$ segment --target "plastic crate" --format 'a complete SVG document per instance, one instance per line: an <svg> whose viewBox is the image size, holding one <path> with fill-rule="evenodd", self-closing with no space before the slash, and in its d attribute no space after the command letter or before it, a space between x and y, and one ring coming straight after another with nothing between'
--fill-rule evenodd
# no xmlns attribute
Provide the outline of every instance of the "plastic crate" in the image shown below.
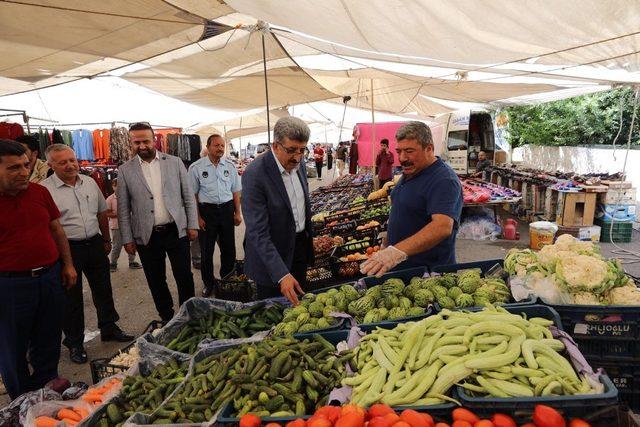
<svg viewBox="0 0 640 427"><path fill-rule="evenodd" d="M457 386L457 394L463 406L474 412L482 418L498 412L514 413L517 417L517 422L528 422L536 405L541 404L550 406L563 413L565 417L582 417L587 407L592 410L616 405L618 401L618 391L612 382L605 374L599 379L604 386L604 392L600 394L593 394L562 396L548 396L499 398L493 397L471 397L463 387Z"/></svg>
<svg viewBox="0 0 640 427"><path fill-rule="evenodd" d="M490 271L490 270L496 266L503 267L503 259L490 259L474 262L464 263L439 266L431 268L431 273L453 273L461 270L474 269L480 269L483 275ZM537 297L531 295L528 299L517 302L512 299L509 303L500 306L507 307L514 306L531 305L536 303ZM501 276L508 284L508 275L505 271ZM441 310L440 306L436 304L437 309ZM464 308L469 309L470 307Z"/></svg>
<svg viewBox="0 0 640 427"><path fill-rule="evenodd" d="M90 360L90 370L93 384L97 383L103 379L114 375L120 373L128 371L130 367L110 363L111 360L121 352L128 352L136 343L132 342L109 358L101 358ZM163 327L163 322L161 321L155 320L149 323L141 335L154 331Z"/></svg>
<svg viewBox="0 0 640 427"><path fill-rule="evenodd" d="M599 220L595 220L595 224L601 226L600 239L601 242L609 243L613 242L618 243L627 243L631 242L633 233L633 222L628 222L616 221L612 223ZM610 230L613 226L613 231Z"/></svg>
<svg viewBox="0 0 640 427"><path fill-rule="evenodd" d="M214 283L214 291L216 298L230 301L245 302L256 301L256 287L254 282L247 278L247 280L236 280L232 278L244 274L244 260L236 260L235 269L222 279Z"/></svg>
<svg viewBox="0 0 640 427"><path fill-rule="evenodd" d="M348 246L345 245L334 248L330 262L334 277L338 280L349 281L354 281L364 276L360 271L360 264L366 260L366 259L351 261L341 261L340 258L353 254L355 252L359 252L352 249L350 251Z"/></svg>
<svg viewBox="0 0 640 427"><path fill-rule="evenodd" d="M606 374L611 380L618 390L621 402L636 412L640 410L640 366L632 363L601 363L589 361L593 368L603 368Z"/></svg>
<svg viewBox="0 0 640 427"><path fill-rule="evenodd" d="M327 259L322 262L314 264L312 267L307 268L306 277L307 284L305 291L312 292L336 284L336 278L329 259Z"/></svg>
<svg viewBox="0 0 640 427"><path fill-rule="evenodd" d="M342 212L325 215L324 220L325 218L324 224L328 224L334 221L340 222L353 220L358 219L364 207L363 205L362 208L354 208L350 209L345 212Z"/></svg>
<svg viewBox="0 0 640 427"><path fill-rule="evenodd" d="M618 362L623 361L640 361L640 310L635 306L605 306L583 305L549 305L559 313L566 330L577 343L581 352L589 359Z"/></svg>

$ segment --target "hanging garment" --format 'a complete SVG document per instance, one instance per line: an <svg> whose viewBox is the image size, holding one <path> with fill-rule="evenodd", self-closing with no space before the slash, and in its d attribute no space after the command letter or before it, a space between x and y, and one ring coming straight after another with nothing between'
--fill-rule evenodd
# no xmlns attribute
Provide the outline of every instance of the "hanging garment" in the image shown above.
<svg viewBox="0 0 640 427"><path fill-rule="evenodd" d="M94 153L95 159L100 159L108 161L110 157L110 131L107 129L97 129L93 131L93 141Z"/></svg>
<svg viewBox="0 0 640 427"><path fill-rule="evenodd" d="M56 129L53 129L51 136L52 136L52 143L55 144L63 144L65 143L63 139L61 131Z"/></svg>
<svg viewBox="0 0 640 427"><path fill-rule="evenodd" d="M63 130L62 129L61 134L63 141L63 143L68 146L72 146L73 144L71 131L67 130Z"/></svg>
<svg viewBox="0 0 640 427"><path fill-rule="evenodd" d="M123 127L115 127L110 129L110 146L109 144L111 162L118 165L123 163L130 159L130 146L128 129Z"/></svg>
<svg viewBox="0 0 640 427"><path fill-rule="evenodd" d="M5 139L14 140L18 137L24 135L24 128L19 124L15 123L1 122L0 125L0 139Z"/></svg>
<svg viewBox="0 0 640 427"><path fill-rule="evenodd" d="M84 129L75 129L72 134L73 148L76 153L78 160L87 160L92 161L95 159L93 145L93 137L91 131Z"/></svg>
<svg viewBox="0 0 640 427"><path fill-rule="evenodd" d="M164 144L164 139L165 139L163 134L154 134L154 143L156 150L163 152L165 152L166 148Z"/></svg>
<svg viewBox="0 0 640 427"><path fill-rule="evenodd" d="M37 138L39 143L39 158L45 161L45 149L52 144L49 133L46 129L39 128L38 133L33 135L33 136Z"/></svg>

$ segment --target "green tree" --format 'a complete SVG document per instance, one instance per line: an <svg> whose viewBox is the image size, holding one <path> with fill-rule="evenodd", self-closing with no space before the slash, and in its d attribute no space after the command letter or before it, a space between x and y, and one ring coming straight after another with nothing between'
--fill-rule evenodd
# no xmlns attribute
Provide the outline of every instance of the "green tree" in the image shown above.
<svg viewBox="0 0 640 427"><path fill-rule="evenodd" d="M629 88L619 89L541 104L509 107L505 109L508 119L508 141L514 148L525 144L563 146L602 144L612 144L620 127L620 112L622 100L622 128L616 144L626 144L633 112L633 90ZM632 139L632 143L638 144L638 137L640 133L640 108L638 108Z"/></svg>

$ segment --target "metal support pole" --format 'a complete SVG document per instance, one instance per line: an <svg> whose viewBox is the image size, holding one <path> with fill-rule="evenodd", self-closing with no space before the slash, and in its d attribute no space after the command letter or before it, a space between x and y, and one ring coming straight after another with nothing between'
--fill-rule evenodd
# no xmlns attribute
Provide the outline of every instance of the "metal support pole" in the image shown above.
<svg viewBox="0 0 640 427"><path fill-rule="evenodd" d="M271 143L271 138L270 115L269 98L267 73L266 56L265 39L264 32L261 33L262 39L263 61L264 84L265 88L266 111L267 117L268 136L268 140L269 146Z"/></svg>
<svg viewBox="0 0 640 427"><path fill-rule="evenodd" d="M372 142L371 140L372 145L371 149L372 153L372 164L371 166L372 170L372 174L375 170L375 165L376 151L375 147L376 137L375 116L374 99L374 92L373 79L370 79L371 101L371 105L372 127Z"/></svg>

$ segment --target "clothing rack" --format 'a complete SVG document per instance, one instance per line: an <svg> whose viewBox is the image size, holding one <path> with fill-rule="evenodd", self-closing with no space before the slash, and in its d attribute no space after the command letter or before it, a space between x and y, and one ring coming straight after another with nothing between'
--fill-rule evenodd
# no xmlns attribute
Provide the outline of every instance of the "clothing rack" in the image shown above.
<svg viewBox="0 0 640 427"><path fill-rule="evenodd" d="M57 122L53 120L29 116L25 110L9 109L0 108L0 111L4 111L9 113L4 114L0 114L0 117L20 116L25 124L27 128L27 132L31 134L30 125L30 121L31 119L53 123Z"/></svg>
<svg viewBox="0 0 640 427"><path fill-rule="evenodd" d="M48 125L40 126L38 127L45 128L72 127L88 126L105 125L109 125L112 127L116 127L117 123L118 124L130 125L137 122L115 121L106 121L104 122L91 122L69 123L56 123L52 125ZM151 124L150 125L152 128L157 130L166 129L182 129L182 126L171 126Z"/></svg>

